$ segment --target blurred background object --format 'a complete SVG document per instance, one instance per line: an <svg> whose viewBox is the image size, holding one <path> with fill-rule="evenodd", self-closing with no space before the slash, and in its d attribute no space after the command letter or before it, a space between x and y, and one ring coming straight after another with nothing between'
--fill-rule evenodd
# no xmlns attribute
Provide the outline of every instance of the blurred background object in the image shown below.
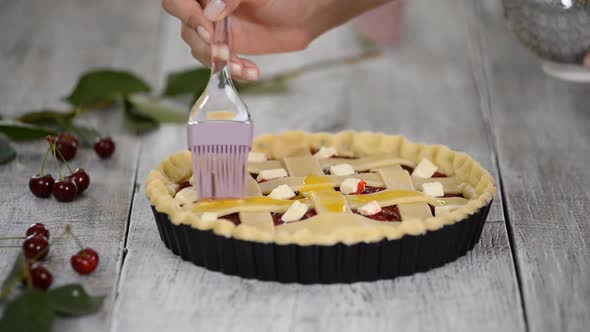
<svg viewBox="0 0 590 332"><path fill-rule="evenodd" d="M369 11L353 20L352 23L356 32L365 39L380 46L393 46L399 39L400 35L401 21L403 16L404 0L395 0Z"/></svg>
<svg viewBox="0 0 590 332"><path fill-rule="evenodd" d="M550 63L543 65L547 73L564 79L590 81L590 70L581 67L564 66L558 64L569 64L582 65L585 56L590 47L590 1L586 0L503 0L505 17L510 28L521 43L531 51Z"/></svg>

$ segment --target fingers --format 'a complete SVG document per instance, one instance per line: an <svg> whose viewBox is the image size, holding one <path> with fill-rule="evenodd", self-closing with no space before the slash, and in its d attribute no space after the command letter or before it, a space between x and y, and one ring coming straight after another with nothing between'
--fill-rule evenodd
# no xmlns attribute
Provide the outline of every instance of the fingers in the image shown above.
<svg viewBox="0 0 590 332"><path fill-rule="evenodd" d="M212 56L222 62L227 61L229 54L229 50L219 47L215 47L211 51L210 44L203 39L198 32L183 24L181 31L181 38L190 46L192 56L206 66L210 67L211 65ZM229 68L231 73L234 78L245 80L257 80L259 77L259 70L256 64L249 60L237 57L236 55L231 55Z"/></svg>
<svg viewBox="0 0 590 332"><path fill-rule="evenodd" d="M243 68L241 79L254 81L258 79L260 74L259 73L259 69L255 62L242 58L240 58Z"/></svg>
<svg viewBox="0 0 590 332"><path fill-rule="evenodd" d="M208 40L213 32L213 27L211 22L207 20L200 5L195 0L162 0L162 8L170 14L180 19L182 23L196 31L201 35Z"/></svg>
<svg viewBox="0 0 590 332"><path fill-rule="evenodd" d="M259 70L257 65L253 62L249 60L235 56L232 56L230 62L230 70L233 77L239 79L253 81L259 79Z"/></svg>
<svg viewBox="0 0 590 332"><path fill-rule="evenodd" d="M589 69L590 67L590 53L589 51L586 55L586 57L584 59L584 66L588 67Z"/></svg>
<svg viewBox="0 0 590 332"><path fill-rule="evenodd" d="M203 64L203 65L207 66L211 66L211 57L210 50L209 41L197 31L187 25L183 24L181 30L181 36L184 41L188 44L191 49L191 55Z"/></svg>
<svg viewBox="0 0 590 332"><path fill-rule="evenodd" d="M220 20L224 18L231 13L238 7L242 0L198 0L204 9L204 13L205 17L211 21L216 21Z"/></svg>

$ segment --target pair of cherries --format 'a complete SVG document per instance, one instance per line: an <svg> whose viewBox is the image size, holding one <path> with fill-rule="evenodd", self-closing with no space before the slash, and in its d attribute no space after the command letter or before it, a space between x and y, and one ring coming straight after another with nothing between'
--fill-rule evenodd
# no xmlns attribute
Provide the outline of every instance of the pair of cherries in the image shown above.
<svg viewBox="0 0 590 332"><path fill-rule="evenodd" d="M49 251L49 230L41 223L35 223L30 226L25 233L27 237L23 243L22 247L24 256L27 260L24 281L30 280L31 286L35 288L45 290L49 288L53 281L53 276L49 270L38 261L46 257ZM99 261L98 253L94 250L88 247L82 249L70 258L70 263L73 269L79 274L84 275L91 273L97 268Z"/></svg>
<svg viewBox="0 0 590 332"><path fill-rule="evenodd" d="M76 154L79 142L76 136L71 134L65 133L60 133L57 137L53 137L49 138L50 143L55 143L56 148L62 160L68 161L74 158ZM105 159L111 157L115 150L115 144L110 137L104 137L97 139L93 147L97 155L101 158Z"/></svg>

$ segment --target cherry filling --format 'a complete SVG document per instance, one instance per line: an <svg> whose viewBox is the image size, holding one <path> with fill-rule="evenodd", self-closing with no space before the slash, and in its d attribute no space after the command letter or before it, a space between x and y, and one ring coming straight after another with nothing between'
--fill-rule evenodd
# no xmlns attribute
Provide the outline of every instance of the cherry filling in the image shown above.
<svg viewBox="0 0 590 332"><path fill-rule="evenodd" d="M273 219L274 225L277 226L283 225L284 223L281 219L284 213L272 213L271 215ZM315 209L309 209L306 213L299 221L304 220L308 218L310 218L316 215L317 215L317 213Z"/></svg>
<svg viewBox="0 0 590 332"><path fill-rule="evenodd" d="M394 206L383 207L381 211L379 213L372 215L368 216L364 216L366 217L374 220L386 222L400 222L401 220L401 216L399 210L397 206L393 205ZM359 212L355 210L354 213L359 214L361 214Z"/></svg>
<svg viewBox="0 0 590 332"><path fill-rule="evenodd" d="M432 176L432 178L445 178L448 176L443 173L436 171ZM401 165L402 168L406 170L407 170L411 175L414 169L411 167L405 165Z"/></svg>
<svg viewBox="0 0 590 332"><path fill-rule="evenodd" d="M369 194L379 192L385 190L385 188L383 187L379 187L365 186L362 192L353 193L353 195L362 194Z"/></svg>
<svg viewBox="0 0 590 332"><path fill-rule="evenodd" d="M230 221L235 225L237 226L242 223L241 222L239 217L239 213L231 213L233 214L226 215L220 218L226 219Z"/></svg>
<svg viewBox="0 0 590 332"><path fill-rule="evenodd" d="M186 182L181 183L179 188L177 192L188 187L189 187L193 186L189 183L191 182L186 181Z"/></svg>

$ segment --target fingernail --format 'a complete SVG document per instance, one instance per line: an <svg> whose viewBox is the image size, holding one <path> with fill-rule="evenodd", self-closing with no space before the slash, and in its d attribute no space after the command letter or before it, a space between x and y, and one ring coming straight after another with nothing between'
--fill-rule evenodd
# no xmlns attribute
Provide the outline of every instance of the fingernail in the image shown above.
<svg viewBox="0 0 590 332"><path fill-rule="evenodd" d="M225 61L229 59L229 50L226 44L214 44L211 51L213 57L216 58L220 59Z"/></svg>
<svg viewBox="0 0 590 332"><path fill-rule="evenodd" d="M256 80L258 77L258 72L256 69L248 68L246 69L245 70L245 75L244 75L246 79L251 80Z"/></svg>
<svg viewBox="0 0 590 332"><path fill-rule="evenodd" d="M230 63L230 70L232 74L237 76L241 76L242 71L242 67L241 64L235 63L231 62L233 63Z"/></svg>
<svg viewBox="0 0 590 332"><path fill-rule="evenodd" d="M207 43L209 43L210 39L210 35L208 31L202 26L200 25L198 25L196 30L197 30L198 35Z"/></svg>
<svg viewBox="0 0 590 332"><path fill-rule="evenodd" d="M205 8L204 13L205 17L211 21L213 21L217 20L220 15L225 7L225 4L223 0L213 0L207 4Z"/></svg>
<svg viewBox="0 0 590 332"><path fill-rule="evenodd" d="M590 67L590 54L587 54L584 60L584 66L588 67L589 69Z"/></svg>

